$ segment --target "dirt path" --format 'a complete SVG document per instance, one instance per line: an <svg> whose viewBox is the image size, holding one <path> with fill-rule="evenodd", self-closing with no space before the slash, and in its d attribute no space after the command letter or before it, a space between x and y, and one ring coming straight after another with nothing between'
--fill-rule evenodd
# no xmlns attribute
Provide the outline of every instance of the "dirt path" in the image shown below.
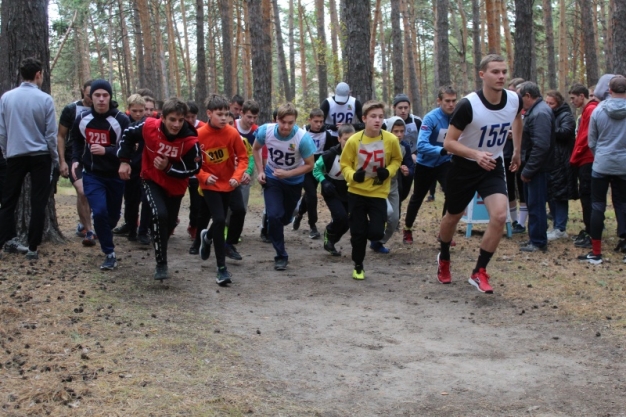
<svg viewBox="0 0 626 417"><path fill-rule="evenodd" d="M596 337L587 324L564 323L557 314L557 308L548 302L523 310L513 305L497 293L491 296L478 293L458 275L452 285L445 287L435 282L435 244L421 244L418 252L402 248L397 236L392 256L377 255L368 250L366 261L366 282L350 280L349 243L345 237L341 244L345 255L338 259L328 256L321 248L321 242L308 239L307 230L286 232L290 257L289 269L281 274L273 270L272 247L257 240L256 220L248 223L244 240L238 248L244 257L243 262L227 261L235 279L230 288L207 292L206 303L194 306L215 316L222 331L241 337L243 358L253 371L272 381L283 383L288 397L321 411L322 416L370 415L451 416L522 415L545 416L626 416L625 349L618 341ZM186 260L179 267L193 269L198 260ZM205 270L211 283L213 266L211 257Z"/></svg>

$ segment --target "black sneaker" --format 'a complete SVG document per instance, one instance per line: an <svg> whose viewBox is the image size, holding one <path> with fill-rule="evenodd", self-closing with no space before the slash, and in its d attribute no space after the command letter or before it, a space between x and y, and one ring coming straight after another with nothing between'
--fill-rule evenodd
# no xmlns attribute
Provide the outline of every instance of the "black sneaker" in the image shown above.
<svg viewBox="0 0 626 417"><path fill-rule="evenodd" d="M584 255L580 255L577 259L581 261L585 261L595 265L601 264L602 262L602 254L596 255L595 256L591 250L588 254Z"/></svg>
<svg viewBox="0 0 626 417"><path fill-rule="evenodd" d="M199 248L198 248L194 245L192 245L189 249L188 253L192 255L198 255L199 253Z"/></svg>
<svg viewBox="0 0 626 417"><path fill-rule="evenodd" d="M580 241L581 241L588 235L585 230L581 230L577 236L574 239L575 242Z"/></svg>
<svg viewBox="0 0 626 417"><path fill-rule="evenodd" d="M626 253L626 239L620 239L614 250L616 252Z"/></svg>
<svg viewBox="0 0 626 417"><path fill-rule="evenodd" d="M302 215L298 214L297 213L294 217L293 224L293 230L296 231L300 228L300 226L302 219Z"/></svg>
<svg viewBox="0 0 626 417"><path fill-rule="evenodd" d="M110 255L106 255L106 257L103 263L100 267L101 270L112 270L116 268L117 266L117 262L115 254L108 254Z"/></svg>
<svg viewBox="0 0 626 417"><path fill-rule="evenodd" d="M324 249L328 252L333 256L341 256L341 252L337 251L335 247L333 242L331 242L328 238L328 233L329 232L325 231L324 236Z"/></svg>
<svg viewBox="0 0 626 417"><path fill-rule="evenodd" d="M201 231L201 238L200 255L202 260L207 260L210 256L212 240L209 240L207 234L208 236L208 232L206 229Z"/></svg>
<svg viewBox="0 0 626 417"><path fill-rule="evenodd" d="M234 245L229 244L225 242L225 256L231 259L240 261L241 259L242 261L242 256L239 254Z"/></svg>
<svg viewBox="0 0 626 417"><path fill-rule="evenodd" d="M287 269L288 259L284 258L277 258L279 257L275 258L275 267L274 265L275 270L280 271L286 270Z"/></svg>
<svg viewBox="0 0 626 417"><path fill-rule="evenodd" d="M538 246L530 242L527 245L520 247L520 251L525 252L539 252L537 251L546 252L547 250L547 245L542 246Z"/></svg>
<svg viewBox="0 0 626 417"><path fill-rule="evenodd" d="M137 239L137 241L141 244L146 245L150 245L152 242L150 236L147 234L138 234Z"/></svg>
<svg viewBox="0 0 626 417"><path fill-rule="evenodd" d="M168 265L166 264L157 264L154 275L154 279L162 281L169 278L168 273Z"/></svg>
<svg viewBox="0 0 626 417"><path fill-rule="evenodd" d="M226 267L219 267L217 271L216 282L219 285L224 286L224 285L232 283L231 279L232 275L228 272Z"/></svg>
<svg viewBox="0 0 626 417"><path fill-rule="evenodd" d="M519 234L524 233L526 232L526 228L516 221L512 223L512 233L515 234Z"/></svg>
<svg viewBox="0 0 626 417"><path fill-rule="evenodd" d="M4 246L4 251L8 253L21 254L25 254L29 251L28 247L21 244L17 238L13 238L5 243Z"/></svg>
<svg viewBox="0 0 626 417"><path fill-rule="evenodd" d="M310 230L309 237L311 239L320 239L318 238L322 237L314 225Z"/></svg>
<svg viewBox="0 0 626 417"><path fill-rule="evenodd" d="M124 224L113 229L112 232L115 235L125 235L130 233L130 228L125 222Z"/></svg>
<svg viewBox="0 0 626 417"><path fill-rule="evenodd" d="M28 250L28 251L25 256L27 260L39 260L38 253L35 249L35 251Z"/></svg>
<svg viewBox="0 0 626 417"><path fill-rule="evenodd" d="M592 245L591 238L587 233L582 240L576 240L574 243L575 247L582 248L592 248Z"/></svg>

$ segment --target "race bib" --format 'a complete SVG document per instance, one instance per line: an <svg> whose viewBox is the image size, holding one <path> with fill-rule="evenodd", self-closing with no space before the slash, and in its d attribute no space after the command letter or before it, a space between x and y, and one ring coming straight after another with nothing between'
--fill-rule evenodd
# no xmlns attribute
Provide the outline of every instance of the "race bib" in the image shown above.
<svg viewBox="0 0 626 417"><path fill-rule="evenodd" d="M111 146L110 136L110 132L108 130L104 130L89 128L85 129L85 137L88 144L92 145Z"/></svg>
<svg viewBox="0 0 626 417"><path fill-rule="evenodd" d="M378 140L369 144L364 144L361 142L359 146L357 170L361 168L365 171L367 177L377 177L377 168L383 168L385 165L385 158L384 143L382 140Z"/></svg>
<svg viewBox="0 0 626 417"><path fill-rule="evenodd" d="M329 177L336 180L344 180L344 178L341 170L340 161L340 156L336 156L332 166L328 174Z"/></svg>
<svg viewBox="0 0 626 417"><path fill-rule="evenodd" d="M444 142L448 129L440 129L438 135L437 139L436 141L438 145L443 146Z"/></svg>
<svg viewBox="0 0 626 417"><path fill-rule="evenodd" d="M228 148L224 147L217 147L215 148L211 148L203 151L209 164L219 164L223 163L229 159L229 153Z"/></svg>
<svg viewBox="0 0 626 417"><path fill-rule="evenodd" d="M178 158L181 154L182 149L182 145L178 146L165 142L160 141L158 145L157 153L161 156L169 158L174 159Z"/></svg>

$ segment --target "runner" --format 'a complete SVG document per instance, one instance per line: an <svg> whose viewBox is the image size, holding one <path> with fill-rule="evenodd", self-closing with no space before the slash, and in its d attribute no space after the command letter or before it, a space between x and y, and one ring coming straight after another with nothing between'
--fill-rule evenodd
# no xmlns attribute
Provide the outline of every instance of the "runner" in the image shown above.
<svg viewBox="0 0 626 417"><path fill-rule="evenodd" d="M152 213L152 232L156 263L154 279L163 281L168 278L168 264L167 253L169 237L175 226L181 202L188 185L188 178L199 171L201 159L196 130L185 121L188 108L185 102L172 97L163 104L161 119L148 118L141 122L134 124L125 130L118 152L120 160L119 175L123 180L129 180L132 174L132 162L137 144L144 141L141 171L142 184Z"/></svg>
<svg viewBox="0 0 626 417"><path fill-rule="evenodd" d="M264 187L264 198L268 221L268 234L276 252L274 268L281 271L287 269L288 255L285 249L284 236L284 225L289 224L301 193L305 174L313 169L315 146L312 139L304 129L300 129L296 124L298 112L293 104L287 103L280 106L277 113L277 122L261 126L257 131L253 151L258 180ZM267 146L269 156L266 167L263 164L262 151L263 145Z"/></svg>
<svg viewBox="0 0 626 417"><path fill-rule="evenodd" d="M367 102L363 106L363 119L365 123L365 130L355 134L348 139L341 156L340 162L342 173L348 185L349 222L350 226L352 250L352 259L355 265L352 277L358 280L365 279L363 264L368 240L377 241L383 238L387 212L387 199L390 189L391 177L395 176L402 162L402 155L398 139L389 132L381 130L384 119L384 103L372 100Z"/></svg>
<svg viewBox="0 0 626 417"><path fill-rule="evenodd" d="M331 214L331 221L326 227L324 234L324 249L334 256L339 256L342 254L334 246L349 229L347 189L347 184L341 172L340 161L341 154L346 142L355 132L353 125L343 125L338 130L338 139L339 143L326 151L316 161L313 172L317 181L322 184L322 195L327 206Z"/></svg>
<svg viewBox="0 0 626 417"><path fill-rule="evenodd" d="M83 182L84 190L93 214L94 227L102 250L106 258L100 267L101 270L111 270L117 267L117 259L115 254L112 231L120 217L122 201L124 190L124 181L118 177L119 160L116 155L116 151L123 132L129 126L129 120L127 116L116 108L117 104L112 101L112 89L108 81L100 79L92 81L90 95L93 104L91 109L82 113L77 117L71 130L71 140L73 145L72 164L72 173L77 177L80 163L83 167Z"/></svg>
<svg viewBox="0 0 626 417"><path fill-rule="evenodd" d="M324 114L324 122L326 127L334 137L338 137L338 128L343 124L352 124L357 131L363 129L362 118L362 105L360 101L351 95L351 91L349 85L344 82L339 82L336 87L334 96L325 100L320 107Z"/></svg>
<svg viewBox="0 0 626 417"><path fill-rule="evenodd" d="M445 194L447 209L440 226L440 238L441 250L437 257L438 265L437 279L443 284L451 283L450 264L450 245L458 223L476 192L482 197L489 214L490 219L480 247L480 254L475 268L469 280L480 292L489 293L493 292L486 269L489 262L499 243L507 217L508 202L502 153L509 129L513 129L514 150L510 169L514 171L519 168L522 127L521 111L523 106L522 101L518 94L505 89L505 83L507 68L504 58L495 54L489 54L482 59L479 68L479 75L483 81L482 89L463 98L456 107L450 119L450 125L444 141L444 148L450 153L454 155L448 175Z"/></svg>
<svg viewBox="0 0 626 417"><path fill-rule="evenodd" d="M215 244L215 252L217 267L217 273L216 282L220 285L225 285L232 282L230 273L227 269L225 262L225 222L230 200L241 182L248 164L248 156L242 140L236 129L227 124L227 116L229 112L229 104L227 99L221 95L213 94L207 99L206 106L209 122L199 130L199 141L202 152L202 168L197 177L212 219L212 224L208 230L202 230L200 253L202 259L206 260L210 255L211 244Z"/></svg>

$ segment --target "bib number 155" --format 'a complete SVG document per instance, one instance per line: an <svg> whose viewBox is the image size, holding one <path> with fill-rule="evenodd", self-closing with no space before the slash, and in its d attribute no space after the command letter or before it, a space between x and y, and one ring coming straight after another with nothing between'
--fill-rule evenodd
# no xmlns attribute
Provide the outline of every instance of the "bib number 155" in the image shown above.
<svg viewBox="0 0 626 417"><path fill-rule="evenodd" d="M482 134L478 146L479 148L485 146L489 148L496 146L501 146L505 143L509 129L511 124L507 122L502 124L494 124L481 127ZM487 137L486 144L485 142L486 136Z"/></svg>

